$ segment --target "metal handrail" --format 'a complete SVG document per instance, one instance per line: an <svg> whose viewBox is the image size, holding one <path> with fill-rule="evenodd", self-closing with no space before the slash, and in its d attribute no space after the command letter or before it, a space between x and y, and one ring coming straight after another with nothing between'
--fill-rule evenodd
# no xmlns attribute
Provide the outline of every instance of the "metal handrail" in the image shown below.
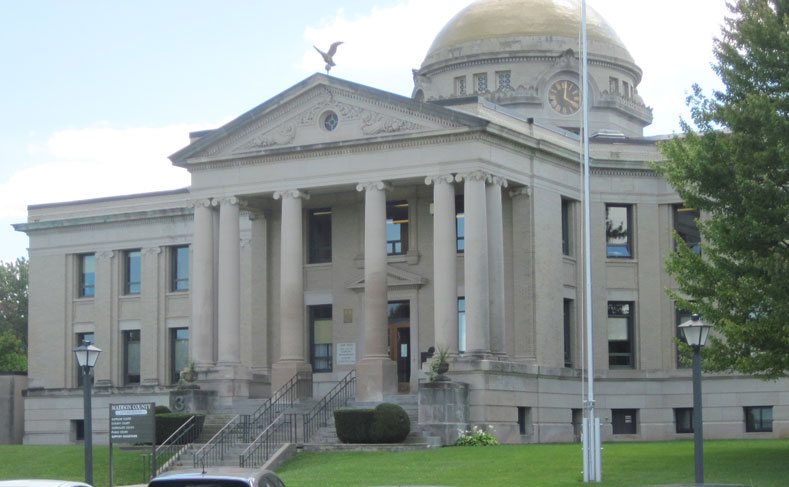
<svg viewBox="0 0 789 487"><path fill-rule="evenodd" d="M236 423L242 415L236 415L224 426L205 444L197 451L193 455L193 465L195 468L213 464L212 462L206 463L206 457L213 461L224 459L224 453L230 448Z"/></svg>
<svg viewBox="0 0 789 487"><path fill-rule="evenodd" d="M258 467L271 457L283 444L295 442L296 436L296 415L282 413L266 428L250 444L239 456L239 467Z"/></svg>
<svg viewBox="0 0 789 487"><path fill-rule="evenodd" d="M297 373L286 383L282 386L251 415L248 424L247 434L251 436L254 432L268 428L275 421L277 416L288 408L293 406L300 397L312 397L312 383L311 376L301 376Z"/></svg>
<svg viewBox="0 0 789 487"><path fill-rule="evenodd" d="M316 433L318 428L326 426L334 411L347 405L348 401L355 397L355 393L356 377L354 368L342 379L307 413L303 413L303 441L306 443Z"/></svg>
<svg viewBox="0 0 789 487"><path fill-rule="evenodd" d="M153 454L148 454L144 455L143 481L147 482L170 466L173 463L178 460L183 453L197 437L199 434L196 416L192 416L180 426L163 442L155 449ZM152 455L155 460L156 464L154 465L151 459Z"/></svg>

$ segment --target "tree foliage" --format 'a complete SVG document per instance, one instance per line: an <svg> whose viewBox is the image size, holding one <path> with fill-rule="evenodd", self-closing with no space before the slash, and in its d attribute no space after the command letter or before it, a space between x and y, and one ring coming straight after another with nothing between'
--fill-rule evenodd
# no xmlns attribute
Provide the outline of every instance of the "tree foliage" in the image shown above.
<svg viewBox="0 0 789 487"><path fill-rule="evenodd" d="M13 263L6 263L0 262L0 371L22 371L27 370L26 365L27 323L28 315L28 262L23 258L19 258Z"/></svg>
<svg viewBox="0 0 789 487"><path fill-rule="evenodd" d="M697 131L683 121L684 135L665 142L659 147L669 161L656 167L672 184L687 206L701 210L702 256L695 254L680 240L677 253L669 257L667 267L678 283L680 292L672 294L681 308L697 312L714 325L715 334L705 349L705 369L719 371L735 371L772 379L785 376L789 368L789 0L740 0L728 4L730 13L714 46L715 69L725 88L706 97L696 84L688 101Z"/></svg>

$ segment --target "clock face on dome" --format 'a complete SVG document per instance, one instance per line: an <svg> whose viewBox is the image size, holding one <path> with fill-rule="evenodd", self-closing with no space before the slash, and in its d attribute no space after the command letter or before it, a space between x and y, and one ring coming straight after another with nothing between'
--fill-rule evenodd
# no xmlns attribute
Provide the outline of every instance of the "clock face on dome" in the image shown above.
<svg viewBox="0 0 789 487"><path fill-rule="evenodd" d="M554 110L563 115L568 115L576 113L580 107L580 92L579 88L574 82L567 80L558 80L549 87L548 96L549 104Z"/></svg>

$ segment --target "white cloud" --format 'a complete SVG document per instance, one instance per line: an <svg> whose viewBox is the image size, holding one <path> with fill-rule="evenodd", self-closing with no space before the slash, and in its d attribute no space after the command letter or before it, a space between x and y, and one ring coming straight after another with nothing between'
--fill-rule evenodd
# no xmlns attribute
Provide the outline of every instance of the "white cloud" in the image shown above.
<svg viewBox="0 0 789 487"><path fill-rule="evenodd" d="M11 175L8 181L0 184L0 218L24 220L27 205L178 188L189 186L189 176L185 169L173 167L167 156L188 144L188 132L206 127L184 124L161 127L114 128L106 125L96 127L64 130L52 134L44 145L29 147L30 153L47 162L20 170Z"/></svg>

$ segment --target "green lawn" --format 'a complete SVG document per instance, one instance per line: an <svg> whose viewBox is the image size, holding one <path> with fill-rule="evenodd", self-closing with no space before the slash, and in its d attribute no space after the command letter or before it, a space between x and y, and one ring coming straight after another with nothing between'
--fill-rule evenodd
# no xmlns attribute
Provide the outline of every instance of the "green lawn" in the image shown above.
<svg viewBox="0 0 789 487"><path fill-rule="evenodd" d="M289 487L341 487L388 485L434 485L460 487L563 486L582 485L582 452L579 444L550 444L517 446L448 448L404 453L299 453L277 471ZM597 485L608 487L627 487L650 484L692 483L694 478L692 441L651 443L608 443L603 446L603 482ZM705 441L705 481L709 483L738 483L761 487L781 487L789 485L789 440L741 440L737 441Z"/></svg>
<svg viewBox="0 0 789 487"><path fill-rule="evenodd" d="M579 444L535 445L486 447L459 447L400 453L299 453L277 471L289 487L342 487L390 485L432 485L462 487L530 486L549 487L582 485L582 452ZM691 441L651 443L608 443L603 446L603 480L601 487L629 487L651 484L693 483L693 445ZM705 441L705 480L709 483L737 483L761 487L781 487L789 485L789 440ZM83 446L42 446L0 445L0 479L27 478L52 478L83 481ZM142 452L116 448L114 457L116 486L142 483ZM94 447L94 484L98 487L107 487L109 483L108 463L109 448Z"/></svg>

